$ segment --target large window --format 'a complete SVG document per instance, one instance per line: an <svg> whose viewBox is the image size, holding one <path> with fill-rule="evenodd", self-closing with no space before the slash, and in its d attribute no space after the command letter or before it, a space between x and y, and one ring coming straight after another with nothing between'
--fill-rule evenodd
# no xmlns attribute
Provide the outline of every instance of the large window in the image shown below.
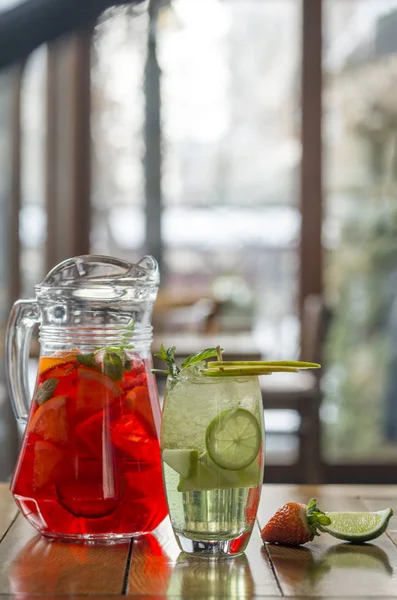
<svg viewBox="0 0 397 600"><path fill-rule="evenodd" d="M20 257L21 273L21 294L25 297L30 297L33 293L34 285L41 281L45 273L46 212L46 200L45 179L46 173L45 160L46 138L46 82L47 52L46 48L40 48L28 60L24 74L21 92L21 209L19 230L21 249Z"/></svg>
<svg viewBox="0 0 397 600"><path fill-rule="evenodd" d="M162 88L163 158L163 239L166 283L179 295L197 289L197 294L213 294L230 307L221 317L223 326L228 330L262 328L264 351L279 355L297 352L293 326L288 327L297 311L297 249L299 230L297 183L300 160L299 100L298 89L300 58L300 3L294 0L270 1L245 0L192 2L188 0L176 0L163 10L159 18L158 49ZM286 328L290 336L280 335Z"/></svg>
<svg viewBox="0 0 397 600"><path fill-rule="evenodd" d="M160 219L163 266L163 285L177 297L211 296L222 304L221 326L227 329L257 329L265 353L282 356L297 353L297 250L300 218L297 195L297 182L300 158L299 102L298 92L300 53L300 3L296 0L234 0L230 2L177 0L164 4L155 20L158 70L146 67L148 46L148 14L129 16L127 8L105 14L94 35L93 94L93 216L91 238L91 251L115 254L134 260L146 247L146 219ZM145 214L144 162L145 142L154 143L144 130L145 102L153 103L153 96L143 96L151 77L160 77L161 105L152 107L160 112L162 141L162 212L156 215ZM158 177L146 166L148 178Z"/></svg>
<svg viewBox="0 0 397 600"><path fill-rule="evenodd" d="M110 11L104 14L94 34L92 58L92 121L93 176L91 236L91 252L96 253L114 255L131 260L136 260L142 256L145 244L144 181L143 161L144 149L144 91L143 84L147 45L148 23L147 11L140 13L126 8Z"/></svg>
<svg viewBox="0 0 397 600"><path fill-rule="evenodd" d="M327 459L333 461L396 461L397 437L397 124L397 2L393 0L329 0L324 3L327 47L324 58L326 74L324 128L326 145L325 166L326 213L323 235L327 253L325 277L327 299L334 306L334 315L326 349L328 372L325 382L326 402L325 406Z"/></svg>

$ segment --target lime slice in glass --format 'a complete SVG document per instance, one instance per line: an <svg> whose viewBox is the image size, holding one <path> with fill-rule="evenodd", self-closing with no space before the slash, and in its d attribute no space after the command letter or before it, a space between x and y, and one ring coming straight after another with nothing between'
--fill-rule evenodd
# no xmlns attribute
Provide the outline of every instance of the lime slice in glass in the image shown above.
<svg viewBox="0 0 397 600"><path fill-rule="evenodd" d="M224 410L212 420L208 426L206 432L206 449L212 461L219 467L228 470L239 470L244 468L251 464L257 456L261 445L261 430L257 419L250 411L241 408Z"/></svg>
<svg viewBox="0 0 397 600"><path fill-rule="evenodd" d="M331 524L327 526L322 526L322 530L337 538L356 543L363 543L376 538L385 532L389 521L393 513L392 509L389 508L384 510L375 512L329 512L325 514L331 519Z"/></svg>
<svg viewBox="0 0 397 600"><path fill-rule="evenodd" d="M179 474L184 477L191 477L195 475L197 469L198 457L198 451L189 449L163 449L162 456L164 462Z"/></svg>

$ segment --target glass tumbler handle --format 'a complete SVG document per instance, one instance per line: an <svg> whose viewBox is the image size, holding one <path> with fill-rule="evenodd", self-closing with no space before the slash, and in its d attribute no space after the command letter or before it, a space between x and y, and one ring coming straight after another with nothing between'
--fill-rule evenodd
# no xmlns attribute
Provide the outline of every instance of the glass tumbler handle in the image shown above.
<svg viewBox="0 0 397 600"><path fill-rule="evenodd" d="M29 391L28 370L29 351L33 327L39 322L39 309L36 300L19 300L13 305L8 322L6 338L6 370L9 390L11 401L16 418L19 423L26 424L29 412L31 400Z"/></svg>

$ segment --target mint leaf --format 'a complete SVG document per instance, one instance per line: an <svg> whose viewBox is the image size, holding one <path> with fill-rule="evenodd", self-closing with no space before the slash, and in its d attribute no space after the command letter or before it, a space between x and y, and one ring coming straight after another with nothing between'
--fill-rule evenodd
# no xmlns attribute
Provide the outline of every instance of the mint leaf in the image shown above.
<svg viewBox="0 0 397 600"><path fill-rule="evenodd" d="M176 347L173 347L166 351L164 346L162 343L160 347L160 352L154 355L165 362L167 362L171 353L175 354Z"/></svg>
<svg viewBox="0 0 397 600"><path fill-rule="evenodd" d="M124 346L107 346L105 347L100 350L104 350L105 354L108 353L116 354L121 358L119 359L125 360L125 356Z"/></svg>
<svg viewBox="0 0 397 600"><path fill-rule="evenodd" d="M96 370L101 370L100 365L96 362L94 353L89 353L85 354L80 354L76 355L77 361L82 365L86 367L92 368Z"/></svg>
<svg viewBox="0 0 397 600"><path fill-rule="evenodd" d="M52 397L53 397L59 381L57 378L50 378L43 382L38 388L35 394L34 399L37 403L37 404L41 405Z"/></svg>
<svg viewBox="0 0 397 600"><path fill-rule="evenodd" d="M207 359L217 356L217 348L208 348L197 353L189 355L184 361L181 366L182 370L192 365ZM225 350L221 349L221 353Z"/></svg>
<svg viewBox="0 0 397 600"><path fill-rule="evenodd" d="M123 377L123 372L132 370L132 361L128 358L124 349L126 346L109 346L107 347L98 349L95 353L90 353L77 355L77 359L80 364L86 367L94 369L100 372L102 371L115 381L121 381ZM101 354L103 352L102 360L96 360L96 356Z"/></svg>
<svg viewBox="0 0 397 600"><path fill-rule="evenodd" d="M113 381L120 381L123 379L124 367L124 362L119 353L106 351L103 357L103 372L110 377Z"/></svg>
<svg viewBox="0 0 397 600"><path fill-rule="evenodd" d="M180 369L175 360L175 356L176 346L172 347L166 350L162 343L160 347L160 352L155 354L155 356L166 363L168 367L168 371L167 374L174 378L178 376L180 372Z"/></svg>
<svg viewBox="0 0 397 600"><path fill-rule="evenodd" d="M159 370L152 370L152 372L162 372L175 379L180 374L181 370L204 360L217 356L217 348L208 348L197 353L191 355L186 358L180 368L175 361L175 355L176 347L174 346L166 350L162 343L160 347L160 352L155 354L155 356L167 364L168 370L161 371ZM222 348L221 352L223 352Z"/></svg>
<svg viewBox="0 0 397 600"><path fill-rule="evenodd" d="M104 359L106 355L117 355L122 363L125 371L130 371L132 367L132 361L128 357L125 351L126 346L108 346L103 349L104 351Z"/></svg>

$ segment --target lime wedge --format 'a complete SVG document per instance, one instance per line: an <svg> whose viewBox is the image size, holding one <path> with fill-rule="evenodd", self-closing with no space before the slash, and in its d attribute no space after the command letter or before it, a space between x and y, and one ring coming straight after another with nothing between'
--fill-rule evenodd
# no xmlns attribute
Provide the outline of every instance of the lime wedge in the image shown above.
<svg viewBox="0 0 397 600"><path fill-rule="evenodd" d="M163 449L162 456L164 462L179 474L184 477L192 477L196 473L198 460L198 451L189 449Z"/></svg>
<svg viewBox="0 0 397 600"><path fill-rule="evenodd" d="M322 530L337 538L352 542L358 544L363 543L376 538L385 532L389 521L393 513L391 507L384 510L375 512L329 512L325 513L331 520L331 524L327 526L322 526Z"/></svg>
<svg viewBox="0 0 397 600"><path fill-rule="evenodd" d="M206 449L212 461L219 467L228 470L239 470L244 468L251 464L257 456L261 445L261 430L257 419L250 411L240 408L235 409L229 409L222 412L213 419L208 426L206 432Z"/></svg>

